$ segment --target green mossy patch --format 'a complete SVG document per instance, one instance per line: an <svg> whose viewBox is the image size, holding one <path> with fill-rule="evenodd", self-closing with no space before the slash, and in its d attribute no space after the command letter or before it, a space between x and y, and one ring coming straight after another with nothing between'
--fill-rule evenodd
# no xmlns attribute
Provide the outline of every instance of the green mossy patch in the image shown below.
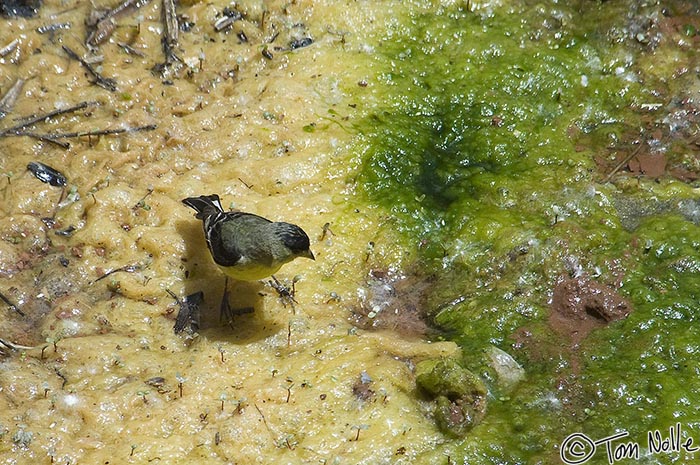
<svg viewBox="0 0 700 465"><path fill-rule="evenodd" d="M356 179L369 202L385 209L416 259L434 279L426 306L432 321L449 332L465 351L464 365L481 377L496 396L480 426L447 448L470 463L528 463L558 460L558 447L568 434L582 430L592 437L604 437L620 429L629 431L631 440L643 441L647 430L666 429L681 418L695 429L700 395L685 389L695 378L698 333L693 324L700 299L700 212L689 128L678 121L689 107L684 97L692 92L693 78L668 79L684 61L670 58L686 54L688 63L694 63L692 48L678 45L683 30L671 26L697 19L698 15L680 3L665 7L637 2L522 2L473 11L459 7L437 8L429 14L415 7L379 45L374 68L386 105L359 124L358 153L364 153L362 172ZM630 313L622 320L604 322L576 342L552 328L550 300L558 280L585 274L591 283L630 303ZM499 390L483 354L492 344L513 356L524 367L528 380L506 394ZM649 63L660 55L666 57L654 67ZM661 164L648 161L657 156L666 157ZM670 459L681 464L680 454Z"/></svg>

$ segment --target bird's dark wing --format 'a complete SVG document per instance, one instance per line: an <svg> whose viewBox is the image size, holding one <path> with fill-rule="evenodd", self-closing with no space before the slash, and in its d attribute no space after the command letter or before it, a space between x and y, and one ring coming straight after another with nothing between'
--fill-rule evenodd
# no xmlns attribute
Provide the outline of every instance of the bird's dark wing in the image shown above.
<svg viewBox="0 0 700 465"><path fill-rule="evenodd" d="M219 212L204 218L204 230L207 243L213 258L216 263L221 266L233 266L240 260L243 255L243 251L231 240L224 240L223 236L224 226L227 222L235 221L245 213L239 212Z"/></svg>
<svg viewBox="0 0 700 465"><path fill-rule="evenodd" d="M269 220L254 214L237 211L218 212L204 218L204 230L208 245L215 262L221 266L234 266L242 259L255 262L262 265L271 266L273 258L270 250L260 238L267 233L266 229L273 223Z"/></svg>

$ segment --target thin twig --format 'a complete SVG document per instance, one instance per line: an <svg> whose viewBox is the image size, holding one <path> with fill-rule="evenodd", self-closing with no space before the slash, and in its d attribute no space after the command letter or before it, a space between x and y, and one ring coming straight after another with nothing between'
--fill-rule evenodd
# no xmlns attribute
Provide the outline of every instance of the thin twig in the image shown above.
<svg viewBox="0 0 700 465"><path fill-rule="evenodd" d="M109 129L86 131L82 131L67 133L46 134L46 138L57 139L72 138L89 136L113 135L134 132L155 130L158 125L152 124L131 128L123 128Z"/></svg>
<svg viewBox="0 0 700 465"><path fill-rule="evenodd" d="M30 350L36 348L34 347L21 345L10 342L3 339L0 339L0 346L4 346L13 350Z"/></svg>
<svg viewBox="0 0 700 465"><path fill-rule="evenodd" d="M107 13L106 17L113 17L117 16L131 8L137 9L141 7L150 2L150 0L126 0L109 12Z"/></svg>
<svg viewBox="0 0 700 465"><path fill-rule="evenodd" d="M0 57L4 57L8 55L14 51L17 47L19 44L19 40L20 39L16 38L9 43L1 48L0 49Z"/></svg>
<svg viewBox="0 0 700 465"><path fill-rule="evenodd" d="M10 88L0 100L0 119L4 118L12 109L16 101L20 94L25 81L24 79L18 78Z"/></svg>
<svg viewBox="0 0 700 465"><path fill-rule="evenodd" d="M68 54L68 56L80 62L83 66L95 79L94 84L113 92L117 90L117 83L114 79L103 77L100 73L96 71L92 65L82 58L74 51L65 45L62 45L62 49Z"/></svg>
<svg viewBox="0 0 700 465"><path fill-rule="evenodd" d="M11 302L4 294L0 293L0 300L1 300L6 304L13 310L22 316L26 316L26 314L21 310L20 310L18 306Z"/></svg>
<svg viewBox="0 0 700 465"><path fill-rule="evenodd" d="M71 22L66 22L64 23L55 23L41 26L36 29L37 33L41 34L52 33L60 29L71 29Z"/></svg>
<svg viewBox="0 0 700 465"><path fill-rule="evenodd" d="M70 149L70 144L66 142L59 141L52 137L48 135L31 132L15 132L17 133L4 134L0 134L0 136L12 137L21 136L25 136L29 137L46 142L52 143L64 149Z"/></svg>
<svg viewBox="0 0 700 465"><path fill-rule="evenodd" d="M61 389L64 389L66 384L68 383L68 380L66 376L60 372L58 368L57 368L54 370L57 376L62 380Z"/></svg>
<svg viewBox="0 0 700 465"><path fill-rule="evenodd" d="M9 128L7 128L0 130L0 137L10 134L15 134L22 129L39 122L47 120L57 116L78 111L90 106L97 105L97 102L84 101L76 105L62 109L58 109L42 115L31 117L24 122Z"/></svg>
<svg viewBox="0 0 700 465"><path fill-rule="evenodd" d="M66 133L43 134L25 131L21 131L8 134L0 134L8 137L15 136L25 136L52 143L66 149L71 148L69 143L60 141L60 139L82 137L88 136L89 137L93 136L110 135L151 130L157 129L157 125L151 124L148 125L132 128L109 129L101 130L85 131Z"/></svg>
<svg viewBox="0 0 700 465"><path fill-rule="evenodd" d="M142 269L142 265L138 264L132 264L123 266L109 271L92 282L95 283L117 272L125 272L132 273L141 269Z"/></svg>
<svg viewBox="0 0 700 465"><path fill-rule="evenodd" d="M136 55L141 57L145 57L144 53L136 49L130 45L126 43L121 42L117 42L117 45L123 49L127 54Z"/></svg>
<svg viewBox="0 0 700 465"><path fill-rule="evenodd" d="M267 422L265 417L262 411L257 404L257 403L254 402L253 404L260 415L263 421L263 422L267 429L270 434L274 434L272 430Z"/></svg>
<svg viewBox="0 0 700 465"><path fill-rule="evenodd" d="M644 143L640 141L640 145L630 154L626 157L614 167L612 171L605 177L604 182L605 183L609 182L612 177L625 165L633 158L638 154L644 145Z"/></svg>

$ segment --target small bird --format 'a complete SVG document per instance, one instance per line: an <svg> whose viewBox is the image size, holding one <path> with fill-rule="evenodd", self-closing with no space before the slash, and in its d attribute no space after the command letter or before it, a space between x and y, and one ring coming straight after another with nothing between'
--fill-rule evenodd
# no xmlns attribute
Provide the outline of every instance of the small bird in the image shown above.
<svg viewBox="0 0 700 465"><path fill-rule="evenodd" d="M316 260L310 248L309 237L299 226L284 222L274 222L254 214L237 211L223 211L218 194L186 198L181 202L197 211L196 218L202 219L205 239L214 261L227 276L243 281L256 281L272 275L285 264L299 257ZM222 313L227 313L227 293L223 296L226 302L222 302Z"/></svg>

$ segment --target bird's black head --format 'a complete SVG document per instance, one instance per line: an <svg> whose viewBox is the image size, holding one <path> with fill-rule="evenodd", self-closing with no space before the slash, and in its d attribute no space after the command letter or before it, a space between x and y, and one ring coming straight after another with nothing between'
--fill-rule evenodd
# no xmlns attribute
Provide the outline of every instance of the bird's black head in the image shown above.
<svg viewBox="0 0 700 465"><path fill-rule="evenodd" d="M308 236L299 226L288 223L281 222L277 224L277 232L278 236L283 243L294 255L314 259L314 257L310 249L310 241Z"/></svg>

